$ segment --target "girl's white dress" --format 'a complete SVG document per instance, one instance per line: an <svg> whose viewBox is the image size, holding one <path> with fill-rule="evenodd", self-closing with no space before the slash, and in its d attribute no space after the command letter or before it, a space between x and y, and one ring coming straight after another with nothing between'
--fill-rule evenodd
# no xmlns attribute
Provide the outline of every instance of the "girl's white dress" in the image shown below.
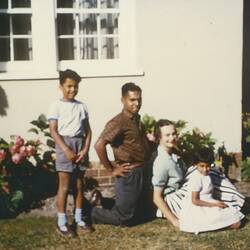
<svg viewBox="0 0 250 250"><path fill-rule="evenodd" d="M188 190L188 194L183 201L179 219L180 223L180 230L188 232L196 233L215 230L227 227L241 220L244 216L239 210L232 206L226 208L212 207L207 207L197 206L193 204L191 196L193 191L200 193L200 200L212 202L216 201L212 196L213 187L210 176L206 176L202 175L198 170L192 176L189 181L187 186Z"/></svg>

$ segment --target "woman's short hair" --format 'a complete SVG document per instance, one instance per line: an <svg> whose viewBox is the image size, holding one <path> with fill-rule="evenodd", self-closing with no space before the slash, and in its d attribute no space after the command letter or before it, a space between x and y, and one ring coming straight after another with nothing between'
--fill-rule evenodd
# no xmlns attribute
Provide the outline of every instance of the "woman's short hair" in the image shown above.
<svg viewBox="0 0 250 250"><path fill-rule="evenodd" d="M175 125L172 121L165 119L161 119L156 122L155 131L155 136L158 142L161 137L161 127L167 126L171 125L175 127Z"/></svg>
<svg viewBox="0 0 250 250"><path fill-rule="evenodd" d="M193 164L197 164L197 163L201 162L209 164L212 164L214 161L214 153L212 148L206 147L204 147L200 149L195 152L193 156Z"/></svg>

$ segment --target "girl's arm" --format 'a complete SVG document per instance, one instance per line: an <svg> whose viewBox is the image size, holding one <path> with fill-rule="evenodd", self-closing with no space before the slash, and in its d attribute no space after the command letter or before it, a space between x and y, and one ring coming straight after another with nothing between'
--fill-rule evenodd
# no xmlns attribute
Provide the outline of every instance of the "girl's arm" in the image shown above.
<svg viewBox="0 0 250 250"><path fill-rule="evenodd" d="M200 200L200 192L197 192L193 191L192 194L192 203L197 206L208 207L215 207L224 208L228 207L224 202L217 200L214 202L210 202L202 200Z"/></svg>
<svg viewBox="0 0 250 250"><path fill-rule="evenodd" d="M162 194L162 190L158 189L155 189L153 193L153 201L158 208L160 209L166 219L168 219L174 226L179 228L179 222L176 216L173 214L164 200Z"/></svg>
<svg viewBox="0 0 250 250"><path fill-rule="evenodd" d="M83 124L85 131L84 144L82 150L77 154L78 158L77 157L76 163L80 162L85 157L89 150L92 136L92 131L90 126L89 121L90 120L86 119L82 122L85 124Z"/></svg>
<svg viewBox="0 0 250 250"><path fill-rule="evenodd" d="M49 123L50 132L52 137L57 145L59 146L66 156L68 160L73 161L76 159L76 155L64 142L62 138L59 134L57 128L58 124L57 120L50 120Z"/></svg>

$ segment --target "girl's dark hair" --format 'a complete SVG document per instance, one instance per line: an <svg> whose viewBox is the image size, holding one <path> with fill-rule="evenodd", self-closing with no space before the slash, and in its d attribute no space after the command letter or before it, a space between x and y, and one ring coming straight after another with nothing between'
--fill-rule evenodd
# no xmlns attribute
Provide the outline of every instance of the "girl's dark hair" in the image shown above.
<svg viewBox="0 0 250 250"><path fill-rule="evenodd" d="M208 147L203 147L205 148L202 148L195 152L193 158L193 163L194 165L200 162L206 163L208 164L212 164L214 161L214 154L213 149Z"/></svg>
<svg viewBox="0 0 250 250"><path fill-rule="evenodd" d="M122 87L121 91L122 93L122 97L126 96L127 95L129 91L137 91L141 93L142 91L140 87L134 83L132 82L127 82L129 83L125 83Z"/></svg>
<svg viewBox="0 0 250 250"><path fill-rule="evenodd" d="M158 142L159 142L159 140L161 136L161 127L172 125L175 127L175 125L172 121L165 119L161 119L156 122L155 131L155 136Z"/></svg>
<svg viewBox="0 0 250 250"><path fill-rule="evenodd" d="M59 79L60 85L64 85L63 84L67 78L73 79L76 83L79 83L81 81L81 77L74 71L69 69L64 70L66 71L59 71Z"/></svg>

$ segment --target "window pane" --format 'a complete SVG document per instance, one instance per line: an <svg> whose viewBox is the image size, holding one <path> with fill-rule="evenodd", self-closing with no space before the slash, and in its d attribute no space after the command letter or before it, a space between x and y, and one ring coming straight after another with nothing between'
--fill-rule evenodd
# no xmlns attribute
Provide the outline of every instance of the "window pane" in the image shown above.
<svg viewBox="0 0 250 250"><path fill-rule="evenodd" d="M31 39L14 39L14 60L32 60L32 44Z"/></svg>
<svg viewBox="0 0 250 250"><path fill-rule="evenodd" d="M74 53L76 50L75 40L72 38L68 39L58 39L59 49L59 60L71 60L75 59Z"/></svg>
<svg viewBox="0 0 250 250"><path fill-rule="evenodd" d="M82 8L97 8L97 0L79 0L79 7Z"/></svg>
<svg viewBox="0 0 250 250"><path fill-rule="evenodd" d="M79 15L79 20L80 34L97 34L97 15L95 14L82 14L84 15Z"/></svg>
<svg viewBox="0 0 250 250"><path fill-rule="evenodd" d="M57 0L57 8L72 8L76 6L76 0Z"/></svg>
<svg viewBox="0 0 250 250"><path fill-rule="evenodd" d="M87 38L85 39L80 39L80 53L81 59L98 59L98 43L97 38Z"/></svg>
<svg viewBox="0 0 250 250"><path fill-rule="evenodd" d="M31 6L31 0L13 0L11 1L12 3L12 8L19 8L17 7L26 8L30 8Z"/></svg>
<svg viewBox="0 0 250 250"><path fill-rule="evenodd" d="M118 38L103 38L102 41L102 58L105 59L111 59L118 58L119 56L118 51L119 53L119 49Z"/></svg>
<svg viewBox="0 0 250 250"><path fill-rule="evenodd" d="M16 15L12 15L12 20L13 34L31 34L31 15L29 14L14 14Z"/></svg>
<svg viewBox="0 0 250 250"><path fill-rule="evenodd" d="M75 28L75 21L73 17L73 14L58 14L57 19L58 36L59 35L69 35L74 34Z"/></svg>
<svg viewBox="0 0 250 250"><path fill-rule="evenodd" d="M101 14L101 33L104 34L118 34L118 14Z"/></svg>
<svg viewBox="0 0 250 250"><path fill-rule="evenodd" d="M7 14L0 14L0 35L10 35L10 31L9 26L10 28L9 21L9 15Z"/></svg>
<svg viewBox="0 0 250 250"><path fill-rule="evenodd" d="M119 6L119 0L101 0L101 8L118 8Z"/></svg>
<svg viewBox="0 0 250 250"><path fill-rule="evenodd" d="M0 9L7 9L8 7L8 0L0 0Z"/></svg>
<svg viewBox="0 0 250 250"><path fill-rule="evenodd" d="M8 38L0 38L0 62L3 62L10 61L10 39Z"/></svg>

